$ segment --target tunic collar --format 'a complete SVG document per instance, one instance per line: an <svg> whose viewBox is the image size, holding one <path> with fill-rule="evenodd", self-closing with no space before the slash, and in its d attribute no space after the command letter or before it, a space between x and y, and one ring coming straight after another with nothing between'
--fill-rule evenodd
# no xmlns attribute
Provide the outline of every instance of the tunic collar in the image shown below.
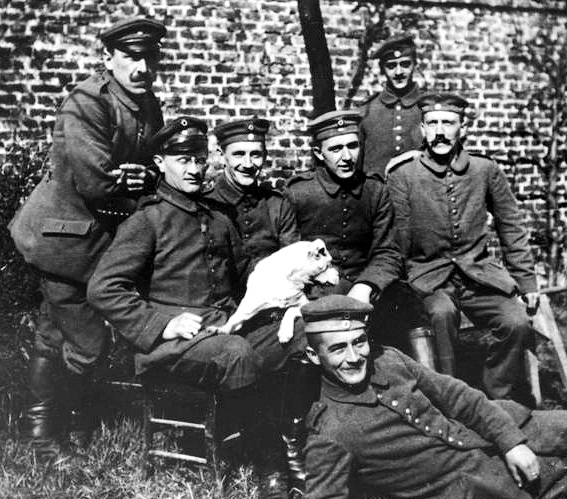
<svg viewBox="0 0 567 499"><path fill-rule="evenodd" d="M133 111L137 113L140 109L140 103L142 105L150 99L154 98L153 93L149 92L144 95L139 101L134 100L123 88L116 80L112 74L108 71L104 71L102 76L108 83L108 87L110 91L114 94L117 99L127 107Z"/></svg>
<svg viewBox="0 0 567 499"><path fill-rule="evenodd" d="M162 180L158 183L157 192L164 200L186 212L194 214L198 212L201 208L209 211L207 207L198 201L200 194L196 196L191 196L175 189Z"/></svg>
<svg viewBox="0 0 567 499"><path fill-rule="evenodd" d="M400 96L393 92L387 85L381 93L380 92L379 98L385 106L391 106L401 101L402 106L406 108L413 107L411 106L415 105L421 95L419 87L414 83L410 90L404 95Z"/></svg>
<svg viewBox="0 0 567 499"><path fill-rule="evenodd" d="M235 187L227 178L224 172L217 177L213 188L214 192L222 202L232 206L238 205L244 200L247 204L254 205L258 203L257 186L256 184L245 190L241 190Z"/></svg>
<svg viewBox="0 0 567 499"><path fill-rule="evenodd" d="M453 171L457 173L462 173L467 170L470 162L470 155L462 148L453 159L449 167ZM436 173L444 173L447 169L447 165L442 165L436 162L430 155L428 150L424 150L419 159L419 160L422 165Z"/></svg>
<svg viewBox="0 0 567 499"><path fill-rule="evenodd" d="M378 398L373 386L385 387L389 385L387 375L380 367L378 361L373 364L369 361L368 366L371 372L369 381L361 388L356 390L349 390L347 387L327 378L326 376L322 376L321 388L322 394L335 401L341 403L360 405L376 405L378 402Z"/></svg>
<svg viewBox="0 0 567 499"><path fill-rule="evenodd" d="M330 196L334 196L341 190L352 193L352 196L359 197L363 187L365 175L358 170L353 177L346 182L337 183L337 180L332 177L325 166L318 166L316 170L316 177L323 188Z"/></svg>

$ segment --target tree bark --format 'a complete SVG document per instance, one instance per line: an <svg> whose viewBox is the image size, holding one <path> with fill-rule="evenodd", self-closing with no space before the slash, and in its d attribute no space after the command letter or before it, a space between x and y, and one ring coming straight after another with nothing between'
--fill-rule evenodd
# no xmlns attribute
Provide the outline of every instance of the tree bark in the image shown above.
<svg viewBox="0 0 567 499"><path fill-rule="evenodd" d="M298 7L303 36L311 73L313 96L313 118L325 113L336 109L335 100L334 82L330 56L325 34L319 0L298 0Z"/></svg>

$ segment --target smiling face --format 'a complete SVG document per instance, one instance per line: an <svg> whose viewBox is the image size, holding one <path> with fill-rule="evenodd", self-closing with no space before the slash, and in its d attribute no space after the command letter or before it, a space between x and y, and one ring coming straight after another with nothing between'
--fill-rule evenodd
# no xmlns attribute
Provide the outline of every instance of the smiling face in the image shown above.
<svg viewBox="0 0 567 499"><path fill-rule="evenodd" d="M449 155L454 149L461 135L462 120L460 114L452 111L435 110L426 112L423 117L421 125L421 130L427 146L428 150L435 155L443 157Z"/></svg>
<svg viewBox="0 0 567 499"><path fill-rule="evenodd" d="M262 168L266 157L266 150L263 141L239 141L227 144L223 150L225 161L225 172L229 179L240 187L247 187L255 183Z"/></svg>
<svg viewBox="0 0 567 499"><path fill-rule="evenodd" d="M170 155L164 154L154 156L154 161L164 176L164 181L172 187L184 193L191 194L199 192L204 181L206 171L208 167L207 162L207 151L201 151L190 154Z"/></svg>
<svg viewBox="0 0 567 499"><path fill-rule="evenodd" d="M396 90L403 90L409 86L413 81L413 75L415 68L415 59L410 56L403 56L395 58L389 58L381 64L381 68L387 79L389 84Z"/></svg>
<svg viewBox="0 0 567 499"><path fill-rule="evenodd" d="M142 95L148 92L151 88L156 76L159 59L159 50L146 52L139 54L131 54L117 49L113 49L105 52L105 65L108 71L110 71L119 84L128 92L135 95Z"/></svg>
<svg viewBox="0 0 567 499"><path fill-rule="evenodd" d="M313 153L315 157L322 161L328 170L339 179L347 179L352 177L356 171L356 167L360 150L360 145L357 133L346 133L348 134L338 135L322 140L320 145L313 148Z"/></svg>
<svg viewBox="0 0 567 499"><path fill-rule="evenodd" d="M370 354L370 348L367 334L365 329L355 329L357 330L340 331L329 333L318 333L315 342L311 337L310 342L313 346L307 347L307 354L312 362L321 366L326 376L343 384L354 386L359 384L366 380L368 368L368 358Z"/></svg>

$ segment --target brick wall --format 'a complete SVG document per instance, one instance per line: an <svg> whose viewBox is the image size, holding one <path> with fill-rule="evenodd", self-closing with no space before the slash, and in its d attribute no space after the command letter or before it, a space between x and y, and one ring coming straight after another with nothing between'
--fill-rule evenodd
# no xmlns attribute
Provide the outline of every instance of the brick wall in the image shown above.
<svg viewBox="0 0 567 499"><path fill-rule="evenodd" d="M145 13L164 20L168 27L162 70L155 86L167 118L183 113L204 117L213 126L228 118L258 113L273 120L268 176L285 177L309 165L308 140L303 131L311 108L310 74L304 50L295 0L139 0L129 1L107 0L0 0L0 165L12 140L49 140L57 107L68 90L100 66L100 46L96 38L98 31L125 14ZM391 9L392 25L396 30L396 14L411 13L422 19L414 33L419 41L420 68L417 77L422 86L460 92L474 104L474 118L469 129L468 146L498 159L507 172L522 203L531 228L543 224L543 190L545 183L532 158L545 152L544 141L550 130L550 114L537 107L526 111L529 96L547 81L528 65L513 62L511 55L512 39L520 32L528 40L542 27L564 38L567 16L477 10L407 7ZM339 0L321 0L336 82L338 106L344 101L357 63L358 43L364 23L365 10L353 12L354 2ZM381 81L376 60L372 60L354 101L355 105L380 89ZM567 209L565 197L565 177L561 175L559 200L562 210ZM511 149L521 161L511 161L509 155ZM213 155L213 162L218 168L220 159Z"/></svg>

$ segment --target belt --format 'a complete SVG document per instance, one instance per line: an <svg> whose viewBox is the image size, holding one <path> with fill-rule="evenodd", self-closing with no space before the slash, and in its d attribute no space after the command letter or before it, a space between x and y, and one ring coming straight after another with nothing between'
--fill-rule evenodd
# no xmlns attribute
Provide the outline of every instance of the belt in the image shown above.
<svg viewBox="0 0 567 499"><path fill-rule="evenodd" d="M241 332L246 332L254 330L262 326L272 323L280 321L283 317L287 309L279 308L270 308L261 311L248 320L244 322L242 327Z"/></svg>

